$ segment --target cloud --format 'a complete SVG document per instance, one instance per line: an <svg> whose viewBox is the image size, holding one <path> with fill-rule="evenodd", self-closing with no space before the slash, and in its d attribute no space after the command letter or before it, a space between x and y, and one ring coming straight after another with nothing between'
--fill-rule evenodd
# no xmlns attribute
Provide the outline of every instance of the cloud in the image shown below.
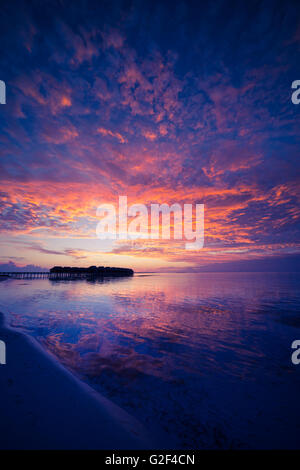
<svg viewBox="0 0 300 470"><path fill-rule="evenodd" d="M48 270L39 266L29 264L21 266L17 265L14 262L10 261L7 263L0 263L0 272L47 272Z"/></svg>
<svg viewBox="0 0 300 470"><path fill-rule="evenodd" d="M125 143L126 141L126 140L120 133L116 132L114 132L110 130L103 128L101 128L101 127L97 129L97 133L101 134L103 136L110 136L116 138L121 143Z"/></svg>
<svg viewBox="0 0 300 470"><path fill-rule="evenodd" d="M82 14L81 8L74 4L69 9L62 3L55 9L50 3L44 6L47 24L25 4L17 12L9 5L0 20L7 33L0 62L7 75L9 100L1 119L3 124L0 139L1 233L45 238L45 244L30 246L33 251L50 257L62 255L80 259L90 255L69 247L63 251L48 249L47 238L95 237L97 205L105 202L117 204L117 195L127 195L130 203L205 203L205 237L207 249L214 253L230 248L238 251L221 256L252 256L255 250L297 249L299 237L299 168L298 109L290 104L290 78L298 68L297 55L291 51L297 46L298 25L294 14L287 5L285 25L281 24L273 6L261 5L255 14L246 6L234 9L225 27L219 2L213 9L188 5L184 18L175 7L170 24L164 20L170 13L164 5L157 9L149 2L133 6L129 12L100 3ZM172 243L167 246L158 243L144 246L144 255L193 263L190 255L182 251L179 245ZM141 257L142 249L116 246L114 255ZM245 246L254 250L243 253Z"/></svg>

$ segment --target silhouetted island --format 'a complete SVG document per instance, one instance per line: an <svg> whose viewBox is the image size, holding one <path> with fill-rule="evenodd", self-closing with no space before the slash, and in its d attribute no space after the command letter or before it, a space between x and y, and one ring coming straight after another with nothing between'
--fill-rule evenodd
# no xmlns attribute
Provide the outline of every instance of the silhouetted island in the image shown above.
<svg viewBox="0 0 300 470"><path fill-rule="evenodd" d="M74 278L91 277L95 278L108 277L112 277L133 276L134 272L132 269L126 268L111 267L107 267L99 266L101 267L91 266L87 268L77 267L64 267L56 266L50 269L50 278L54 279L57 278Z"/></svg>

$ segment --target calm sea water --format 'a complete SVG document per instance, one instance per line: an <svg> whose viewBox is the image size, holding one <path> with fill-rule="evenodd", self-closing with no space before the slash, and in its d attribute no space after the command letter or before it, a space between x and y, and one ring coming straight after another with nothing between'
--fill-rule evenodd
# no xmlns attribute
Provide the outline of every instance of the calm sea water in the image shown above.
<svg viewBox="0 0 300 470"><path fill-rule="evenodd" d="M10 324L32 335L61 362L83 380L137 417L154 433L159 429L165 430L178 448L300 448L300 367L291 363L291 343L300 337L300 275L295 273L205 273L199 274L137 274L132 278L116 279L103 282L32 280L11 280L0 283L0 310L4 311Z"/></svg>

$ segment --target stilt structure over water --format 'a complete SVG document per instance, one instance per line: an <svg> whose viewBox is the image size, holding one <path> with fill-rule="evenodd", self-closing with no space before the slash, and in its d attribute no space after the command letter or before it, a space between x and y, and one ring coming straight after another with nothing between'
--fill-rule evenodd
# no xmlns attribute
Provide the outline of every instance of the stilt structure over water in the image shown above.
<svg viewBox="0 0 300 470"><path fill-rule="evenodd" d="M30 279L35 279L48 278L52 280L67 279L89 279L93 278L114 277L133 276L135 272L131 269L126 268L108 267L100 267L92 266L88 268L70 267L63 267L57 266L52 268L51 268L49 272L0 272L0 281L2 277L3 278Z"/></svg>
<svg viewBox="0 0 300 470"><path fill-rule="evenodd" d="M88 268L70 267L61 267L57 266L50 269L49 279L66 279L89 278L116 277L133 276L134 272L133 270L128 268L106 267L101 266L101 267L92 266Z"/></svg>

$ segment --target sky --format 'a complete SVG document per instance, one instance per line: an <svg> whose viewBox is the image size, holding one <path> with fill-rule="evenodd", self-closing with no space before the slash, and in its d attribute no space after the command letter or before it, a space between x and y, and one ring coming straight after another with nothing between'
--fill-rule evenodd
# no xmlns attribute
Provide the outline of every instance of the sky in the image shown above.
<svg viewBox="0 0 300 470"><path fill-rule="evenodd" d="M20 269L25 266L46 269L54 265L69 266L101 265L130 267L138 271L162 271L229 270L280 270L299 269L299 182L300 107L291 102L291 83L300 78L300 5L298 1L150 1L19 1L1 2L0 31L0 79L6 82L6 105L0 105L0 269ZM205 223L204 248L187 252L183 240L117 240L109 243L96 238L97 206L106 203L117 205L121 195L127 195L129 204L204 204Z"/></svg>

